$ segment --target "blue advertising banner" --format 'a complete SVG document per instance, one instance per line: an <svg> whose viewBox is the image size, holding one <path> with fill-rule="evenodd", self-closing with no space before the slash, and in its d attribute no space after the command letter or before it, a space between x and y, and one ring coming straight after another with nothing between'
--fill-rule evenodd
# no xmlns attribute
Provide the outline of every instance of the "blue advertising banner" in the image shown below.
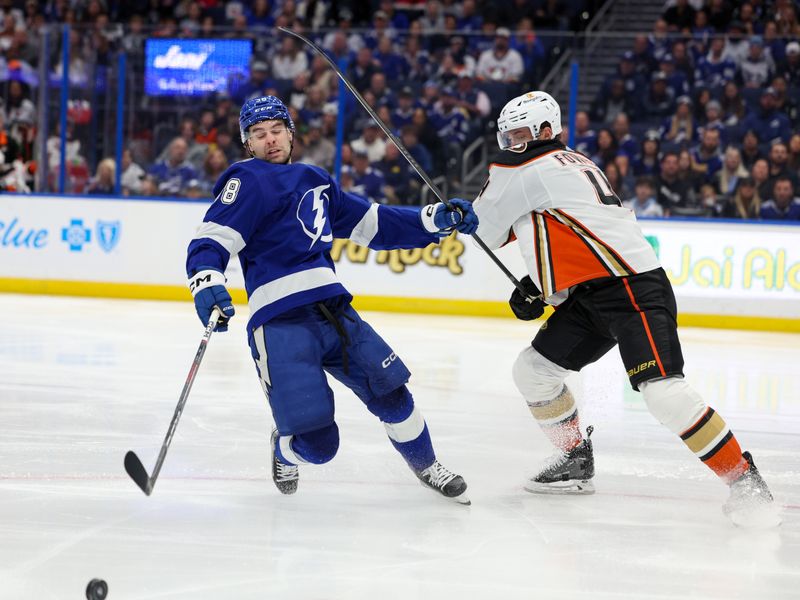
<svg viewBox="0 0 800 600"><path fill-rule="evenodd" d="M147 39L145 51L145 93L149 95L171 96L182 95L198 95L227 90L229 79L247 78L249 74L249 66L252 50L250 40L184 39Z"/></svg>

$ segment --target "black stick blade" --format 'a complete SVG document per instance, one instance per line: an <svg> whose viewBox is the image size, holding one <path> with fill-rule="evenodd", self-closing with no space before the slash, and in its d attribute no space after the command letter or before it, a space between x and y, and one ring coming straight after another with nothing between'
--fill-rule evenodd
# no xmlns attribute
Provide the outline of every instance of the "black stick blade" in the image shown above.
<svg viewBox="0 0 800 600"><path fill-rule="evenodd" d="M133 451L128 451L125 456L124 463L125 469L128 474L143 492L148 496L152 493L152 488L149 481L149 477L141 461Z"/></svg>

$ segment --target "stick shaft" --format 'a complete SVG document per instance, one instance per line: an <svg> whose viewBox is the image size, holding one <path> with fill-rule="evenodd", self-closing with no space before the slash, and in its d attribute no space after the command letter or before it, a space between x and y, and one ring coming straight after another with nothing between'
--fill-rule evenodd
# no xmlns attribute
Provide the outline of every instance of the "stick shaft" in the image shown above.
<svg viewBox="0 0 800 600"><path fill-rule="evenodd" d="M280 30L299 39L309 46L327 62L365 110L366 110L383 132L392 142L407 161L439 200L449 207L450 203L428 175L398 138L382 120L354 86L347 78L332 58L320 47L313 41L298 33L283 27L279 27ZM477 234L472 234L473 239L509 279L520 292L527 295L522 285Z"/></svg>
<svg viewBox="0 0 800 600"><path fill-rule="evenodd" d="M221 313L217 308L214 308L196 353L182 391L174 414L163 443L153 471L149 479L149 483L148 487L152 489L158 476L166 456L167 451L170 445L191 389L211 336L215 328Z"/></svg>

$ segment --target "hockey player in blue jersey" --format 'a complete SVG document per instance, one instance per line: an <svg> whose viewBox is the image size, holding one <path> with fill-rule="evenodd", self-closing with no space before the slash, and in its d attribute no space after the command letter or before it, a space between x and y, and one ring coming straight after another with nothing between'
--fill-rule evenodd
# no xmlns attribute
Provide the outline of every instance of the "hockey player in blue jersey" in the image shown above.
<svg viewBox="0 0 800 600"><path fill-rule="evenodd" d="M224 331L234 312L223 274L231 256L238 255L243 271L249 306L248 340L262 386L267 395L276 425L271 438L273 480L281 493L290 494L297 490L300 464L329 462L338 450L339 434L334 418L334 400L325 372L347 385L385 426L389 439L423 484L456 501L467 504L465 480L442 466L435 456L427 426L406 385L411 374L398 356L350 305L352 297L337 278L330 251L334 237L345 238L374 249L415 248L434 243L454 230L469 234L477 228L477 219L469 202L458 199L417 209L376 205L342 190L326 171L314 166L290 162L295 126L284 104L277 98L269 96L247 100L240 112L241 139L252 158L235 163L220 177L214 188L215 199L188 250L187 271L199 319L206 324L215 306L223 313L216 331Z"/></svg>

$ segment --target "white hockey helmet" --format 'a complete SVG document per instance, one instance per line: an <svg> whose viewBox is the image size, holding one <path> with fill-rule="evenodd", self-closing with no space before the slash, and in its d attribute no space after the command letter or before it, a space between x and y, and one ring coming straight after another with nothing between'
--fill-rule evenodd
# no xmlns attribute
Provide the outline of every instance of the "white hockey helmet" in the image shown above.
<svg viewBox="0 0 800 600"><path fill-rule="evenodd" d="M512 99L503 107L497 122L497 138L500 149L505 150L521 143L517 141L513 141L507 132L523 127L528 127L531 133L531 141L538 140L540 132L541 125L546 122L551 126L554 136L561 133L561 113L559 105L551 95L542 91L532 91Z"/></svg>

